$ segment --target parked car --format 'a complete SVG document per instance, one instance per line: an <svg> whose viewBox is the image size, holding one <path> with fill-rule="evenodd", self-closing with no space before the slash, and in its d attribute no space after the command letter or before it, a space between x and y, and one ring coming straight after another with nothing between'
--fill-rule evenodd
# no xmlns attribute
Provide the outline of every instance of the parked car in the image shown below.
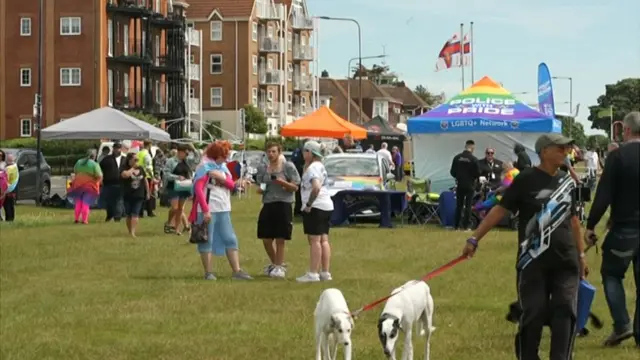
<svg viewBox="0 0 640 360"><path fill-rule="evenodd" d="M44 199L50 196L51 186L51 168L41 153L40 156L40 170L42 186L40 188L36 183L37 163L36 150L23 148L10 148L8 149L2 149L7 155L11 154L15 157L19 172L19 181L16 193L18 200L33 200Z"/></svg>
<svg viewBox="0 0 640 360"><path fill-rule="evenodd" d="M323 161L328 177L328 190L332 196L343 190L390 190L395 188L395 176L391 171L389 162L377 154L361 153L340 153L326 156ZM379 216L379 210L376 203L372 203L370 207L363 208L356 216Z"/></svg>
<svg viewBox="0 0 640 360"><path fill-rule="evenodd" d="M252 175L253 180L255 181L255 177L258 167L262 164L266 164L267 162L266 154L264 151L254 150L249 150L247 151L238 151L231 157L231 161L238 161L242 166L242 173L245 174L245 168L247 172ZM244 163L243 160L243 153L244 155Z"/></svg>

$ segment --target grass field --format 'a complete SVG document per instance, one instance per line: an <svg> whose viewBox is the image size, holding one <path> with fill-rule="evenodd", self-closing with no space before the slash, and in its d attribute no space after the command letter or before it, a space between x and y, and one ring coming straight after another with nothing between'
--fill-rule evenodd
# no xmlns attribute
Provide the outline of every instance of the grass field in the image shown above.
<svg viewBox="0 0 640 360"><path fill-rule="evenodd" d="M0 223L0 357L5 360L54 359L199 359L232 360L273 359L291 360L312 359L314 355L313 310L322 288L337 287L343 291L352 310L389 293L394 288L456 257L468 234L446 231L436 227L399 227L387 230L368 226L334 229L331 235L333 246L333 283L299 284L292 280L307 269L308 248L298 224L288 250L288 280L271 280L260 275L266 259L260 242L255 239L255 226L259 205L257 195L249 199L235 200L233 218L240 242L242 266L257 278L251 282L229 281L230 272L225 259L216 260L217 282L204 282L198 257L193 246L186 243L186 236L162 235L162 224L167 212L163 208L156 219L142 219L136 240L128 238L124 224L103 223L104 211L93 211L90 225L72 225L72 211L43 209L27 206L17 207L18 220L13 224ZM436 305L432 360L505 360L514 358L512 347L515 326L503 320L508 304L515 299L515 234L509 230L490 233L475 259L463 263L430 282ZM597 359L638 360L638 352L629 341L618 349L602 349L599 344L608 334L611 325L603 294L599 291L593 310L606 321L606 328L577 341L575 359ZM379 308L359 317L353 335L355 359L384 359L375 331ZM592 282L602 288L598 273L599 259L595 252L588 255L592 271ZM416 360L422 358L423 341L415 337ZM548 340L546 336L542 346L542 357L547 358ZM632 301L632 281L628 279L628 302Z"/></svg>

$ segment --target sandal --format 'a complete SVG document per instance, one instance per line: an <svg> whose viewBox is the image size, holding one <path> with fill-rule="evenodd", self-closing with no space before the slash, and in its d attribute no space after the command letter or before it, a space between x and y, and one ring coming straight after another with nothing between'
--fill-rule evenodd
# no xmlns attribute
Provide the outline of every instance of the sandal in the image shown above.
<svg viewBox="0 0 640 360"><path fill-rule="evenodd" d="M170 234L175 232L175 228L169 224L165 223L164 226L164 233L166 234Z"/></svg>

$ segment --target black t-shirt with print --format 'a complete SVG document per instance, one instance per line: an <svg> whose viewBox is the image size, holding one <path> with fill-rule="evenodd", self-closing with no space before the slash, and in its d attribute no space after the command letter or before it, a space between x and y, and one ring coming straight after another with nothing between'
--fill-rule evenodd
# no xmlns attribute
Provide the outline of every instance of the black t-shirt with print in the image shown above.
<svg viewBox="0 0 640 360"><path fill-rule="evenodd" d="M141 168L137 168L133 173L131 177L122 180L123 186L123 197L126 199L145 199L145 171ZM132 167L126 166L122 168L122 171L128 171Z"/></svg>
<svg viewBox="0 0 640 360"><path fill-rule="evenodd" d="M577 248L571 231L571 218L576 215L576 203L571 190L565 191L558 197L554 196L555 199L561 198L560 205L553 206L549 199L557 188L567 189L562 185L573 186L565 181L572 181L566 172L559 171L554 177L536 167L530 167L521 171L509 188L507 188L501 200L500 205L513 213L518 213L519 222L518 235L518 241L520 246L526 239L540 238L541 233L549 234L550 226L544 226L540 230L540 223L545 224L544 220L537 220L548 216L540 216L541 211L546 204L548 209L554 208L546 214L556 213L553 217L563 215L567 217L551 231L549 237L550 241L549 248L541 254L539 258L544 261L565 262L569 265L577 264L578 260ZM522 247L518 246L518 257L521 253Z"/></svg>

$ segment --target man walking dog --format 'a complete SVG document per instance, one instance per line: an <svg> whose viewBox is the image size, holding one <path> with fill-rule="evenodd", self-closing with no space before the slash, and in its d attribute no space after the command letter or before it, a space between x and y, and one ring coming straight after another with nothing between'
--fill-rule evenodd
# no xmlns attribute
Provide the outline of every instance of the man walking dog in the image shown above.
<svg viewBox="0 0 640 360"><path fill-rule="evenodd" d="M604 342L604 346L616 346L628 338L635 337L636 346L640 347L640 191L639 187L640 181L640 112L631 112L623 119L623 132L625 143L617 149L611 152L607 158L605 165L588 218L585 235L586 243L595 244L594 229L606 211L607 207L611 206L610 221L611 227L602 245L603 255L601 270L605 295L613 321L614 328L612 333ZM626 305L623 280L630 264L632 264L636 288L635 315L632 327Z"/></svg>
<svg viewBox="0 0 640 360"><path fill-rule="evenodd" d="M543 329L550 315L551 339L549 360L566 360L571 358L575 335L578 287L580 279L585 276L587 269L584 253L584 244L580 235L580 223L576 215L576 204L572 193L576 186L569 175L559 170L573 141L559 134L544 134L537 139L535 149L541 160L540 166L523 169L506 190L500 203L493 208L468 240L462 254L472 257L477 249L479 241L510 212L519 213L517 274L518 298L523 311L519 324L519 330L514 343L518 360L539 360L539 346Z"/></svg>

